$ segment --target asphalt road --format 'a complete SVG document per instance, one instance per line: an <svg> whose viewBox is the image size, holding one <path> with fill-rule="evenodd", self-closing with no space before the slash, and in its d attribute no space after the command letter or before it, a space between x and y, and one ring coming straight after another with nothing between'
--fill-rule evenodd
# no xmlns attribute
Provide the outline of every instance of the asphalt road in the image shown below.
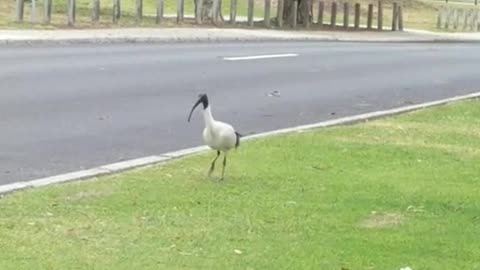
<svg viewBox="0 0 480 270"><path fill-rule="evenodd" d="M200 111L195 112L192 123L187 123L188 112L201 91L209 94L214 117L232 123L242 134L250 134L367 112L412 104L479 91L480 79L479 73L480 49L476 44L396 44L309 42L258 43L235 44L146 44L0 47L0 184L34 179L193 146L201 145L202 121ZM228 61L223 58L271 54L297 54L289 57ZM272 91L278 91L280 96L268 96Z"/></svg>

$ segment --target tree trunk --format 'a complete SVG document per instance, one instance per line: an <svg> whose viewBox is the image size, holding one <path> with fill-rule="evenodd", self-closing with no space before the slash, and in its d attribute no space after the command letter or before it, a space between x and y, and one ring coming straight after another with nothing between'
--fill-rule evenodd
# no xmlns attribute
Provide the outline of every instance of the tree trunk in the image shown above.
<svg viewBox="0 0 480 270"><path fill-rule="evenodd" d="M214 10L214 3L213 5L214 0L202 0L202 21L208 21L213 19ZM222 10L222 0L218 0L219 2L217 13L218 18L219 22L223 23L224 21L221 10ZM197 0L193 0L194 5L195 9L195 14L197 14Z"/></svg>
<svg viewBox="0 0 480 270"><path fill-rule="evenodd" d="M312 4L313 0L295 0L298 1L297 20L297 24L302 24L306 25L307 19L310 24L312 22L313 10ZM291 13L294 0L278 0L280 1L284 1L284 5L283 16L284 21L291 21L292 15ZM306 16L304 15L309 14Z"/></svg>

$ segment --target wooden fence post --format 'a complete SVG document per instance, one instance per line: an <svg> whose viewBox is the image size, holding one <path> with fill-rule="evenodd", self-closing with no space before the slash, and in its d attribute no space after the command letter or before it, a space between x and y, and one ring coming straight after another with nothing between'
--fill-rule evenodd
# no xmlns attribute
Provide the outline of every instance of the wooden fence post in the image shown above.
<svg viewBox="0 0 480 270"><path fill-rule="evenodd" d="M36 0L31 0L31 22L33 25L36 21Z"/></svg>
<svg viewBox="0 0 480 270"><path fill-rule="evenodd" d="M398 8L398 27L399 31L403 31L404 27L403 26L403 9L401 5L399 5Z"/></svg>
<svg viewBox="0 0 480 270"><path fill-rule="evenodd" d="M473 31L473 25L475 18L475 10L471 10L471 14L469 18L468 25L468 29L472 31Z"/></svg>
<svg viewBox="0 0 480 270"><path fill-rule="evenodd" d="M478 12L477 10L473 10L472 18L470 24L470 29L471 31L475 31L476 30L475 28L475 24L478 20Z"/></svg>
<svg viewBox="0 0 480 270"><path fill-rule="evenodd" d="M291 15L292 13L291 20L292 20L291 23L292 28L296 28L297 24L297 19L298 5L298 1L296 0L294 0L292 4L292 8Z"/></svg>
<svg viewBox="0 0 480 270"><path fill-rule="evenodd" d="M264 13L264 21L265 27L269 28L270 26L270 14L271 4L271 0L265 0Z"/></svg>
<svg viewBox="0 0 480 270"><path fill-rule="evenodd" d="M343 23L343 27L346 29L348 29L349 25L349 4L350 3L346 2L344 4L343 16L344 14Z"/></svg>
<svg viewBox="0 0 480 270"><path fill-rule="evenodd" d="M448 29L450 25L450 22L452 14L452 10L448 8L447 9L446 16L445 25L445 29Z"/></svg>
<svg viewBox="0 0 480 270"><path fill-rule="evenodd" d="M157 0L156 3L156 24L158 24L162 23L164 14L164 0ZM198 9L198 6L197 7Z"/></svg>
<svg viewBox="0 0 480 270"><path fill-rule="evenodd" d="M113 0L113 9L112 20L115 24L120 18L121 14L121 1L119 0Z"/></svg>
<svg viewBox="0 0 480 270"><path fill-rule="evenodd" d="M452 15L453 13L452 18L453 22L452 23L454 29L457 29L458 25L458 20L459 10L455 9L454 8Z"/></svg>
<svg viewBox="0 0 480 270"><path fill-rule="evenodd" d="M392 31L397 31L397 22L398 22L397 18L398 14L398 10L397 6L398 6L397 2L395 2L393 3L392 18Z"/></svg>
<svg viewBox="0 0 480 270"><path fill-rule="evenodd" d="M463 16L464 16L466 11L464 9L460 9L459 11L458 9L457 21L456 19L457 28L460 28L461 26L461 20Z"/></svg>
<svg viewBox="0 0 480 270"><path fill-rule="evenodd" d="M333 2L331 8L331 18L330 25L333 29L334 28L336 27L336 23L337 7L337 2Z"/></svg>
<svg viewBox="0 0 480 270"><path fill-rule="evenodd" d="M458 24L459 20L460 10L455 9L454 12L453 29L457 30L456 29L458 28Z"/></svg>
<svg viewBox="0 0 480 270"><path fill-rule="evenodd" d="M92 20L93 22L97 22L99 21L100 13L100 0L92 0Z"/></svg>
<svg viewBox="0 0 480 270"><path fill-rule="evenodd" d="M383 4L382 0L379 0L378 3L378 11L377 26L378 30L382 31L383 29Z"/></svg>
<svg viewBox="0 0 480 270"><path fill-rule="evenodd" d="M463 30L466 30L468 26L468 20L470 16L471 10L466 10L464 13L463 28Z"/></svg>
<svg viewBox="0 0 480 270"><path fill-rule="evenodd" d="M478 23L479 17L479 11L477 10L475 11L474 12L474 13L471 24L471 27L470 27L472 31L476 31L477 30L476 27Z"/></svg>
<svg viewBox="0 0 480 270"><path fill-rule="evenodd" d="M283 19L284 5L284 1L282 0L278 0L277 13L277 23L278 27L283 27Z"/></svg>
<svg viewBox="0 0 480 270"><path fill-rule="evenodd" d="M371 30L372 29L373 17L373 4L369 4L368 6L367 21L367 29Z"/></svg>
<svg viewBox="0 0 480 270"><path fill-rule="evenodd" d="M472 10L471 16L468 24L469 24L468 26L469 30L473 31L474 29L473 30L473 25L475 20L476 14L475 10Z"/></svg>
<svg viewBox="0 0 480 270"><path fill-rule="evenodd" d="M219 9L220 5L220 0L213 0L213 8L212 21L215 26L219 25L218 24Z"/></svg>
<svg viewBox="0 0 480 270"><path fill-rule="evenodd" d="M24 14L24 0L16 0L16 18L17 22L23 22Z"/></svg>
<svg viewBox="0 0 480 270"><path fill-rule="evenodd" d="M68 22L68 26L74 26L75 22L75 18L76 6L75 0L68 0L67 3L67 12Z"/></svg>
<svg viewBox="0 0 480 270"><path fill-rule="evenodd" d="M194 0L196 1L195 14L196 23L200 25L201 23L202 25L203 17L203 0Z"/></svg>
<svg viewBox="0 0 480 270"><path fill-rule="evenodd" d="M355 12L354 25L355 29L357 29L358 30L360 26L360 3L356 3L355 6Z"/></svg>
<svg viewBox="0 0 480 270"><path fill-rule="evenodd" d="M46 24L50 23L51 19L52 1L53 0L44 0L44 7L43 20L44 24Z"/></svg>
<svg viewBox="0 0 480 270"><path fill-rule="evenodd" d="M480 23L477 19L477 23L476 27L477 29L475 30L480 31ZM480 15L479 14L479 16L480 16Z"/></svg>
<svg viewBox="0 0 480 270"><path fill-rule="evenodd" d="M237 5L237 0L231 0L230 3L230 24L234 25L235 24L236 24Z"/></svg>
<svg viewBox="0 0 480 270"><path fill-rule="evenodd" d="M442 27L443 18L444 10L446 8L442 7L439 11L437 18L437 29L441 29Z"/></svg>
<svg viewBox="0 0 480 270"><path fill-rule="evenodd" d="M303 5L302 9L302 13L304 20L304 27L308 29L310 26L310 9L312 1L313 0L306 0L306 4Z"/></svg>
<svg viewBox="0 0 480 270"><path fill-rule="evenodd" d="M324 15L325 3L322 1L319 2L318 14L317 23L319 26L323 26Z"/></svg>
<svg viewBox="0 0 480 270"><path fill-rule="evenodd" d="M138 22L142 21L143 17L143 0L135 0L135 17L137 21Z"/></svg>
<svg viewBox="0 0 480 270"><path fill-rule="evenodd" d="M184 14L184 0L177 0L177 16L176 20L177 24L183 22ZM215 13L214 16L215 18Z"/></svg>
<svg viewBox="0 0 480 270"><path fill-rule="evenodd" d="M254 23L254 0L248 0L248 8L247 13L248 11L248 25L251 27L253 27Z"/></svg>

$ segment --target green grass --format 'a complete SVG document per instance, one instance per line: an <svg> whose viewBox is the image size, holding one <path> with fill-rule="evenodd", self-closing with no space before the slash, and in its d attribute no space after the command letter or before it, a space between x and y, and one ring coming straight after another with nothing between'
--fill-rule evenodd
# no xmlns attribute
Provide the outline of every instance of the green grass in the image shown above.
<svg viewBox="0 0 480 270"><path fill-rule="evenodd" d="M468 101L366 123L291 134L246 142L230 157L226 180L208 179L205 175L213 153L196 155L166 164L97 179L16 192L0 199L0 265L2 270L43 269L334 269L399 269L406 266L423 270L480 269L480 184L480 101Z"/></svg>

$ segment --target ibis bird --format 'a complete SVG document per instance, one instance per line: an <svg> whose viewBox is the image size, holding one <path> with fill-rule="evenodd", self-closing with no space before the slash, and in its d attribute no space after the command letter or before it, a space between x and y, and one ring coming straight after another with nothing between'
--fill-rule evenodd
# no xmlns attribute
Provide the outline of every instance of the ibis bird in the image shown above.
<svg viewBox="0 0 480 270"><path fill-rule="evenodd" d="M203 131L203 140L211 149L216 150L216 156L211 163L208 174L210 177L214 170L216 161L222 152L224 154L221 180L224 178L228 152L239 147L241 135L229 124L216 120L213 118L207 94L200 94L198 100L192 108L187 122L190 122L192 114L196 107L201 104L203 105L203 115L205 127Z"/></svg>

